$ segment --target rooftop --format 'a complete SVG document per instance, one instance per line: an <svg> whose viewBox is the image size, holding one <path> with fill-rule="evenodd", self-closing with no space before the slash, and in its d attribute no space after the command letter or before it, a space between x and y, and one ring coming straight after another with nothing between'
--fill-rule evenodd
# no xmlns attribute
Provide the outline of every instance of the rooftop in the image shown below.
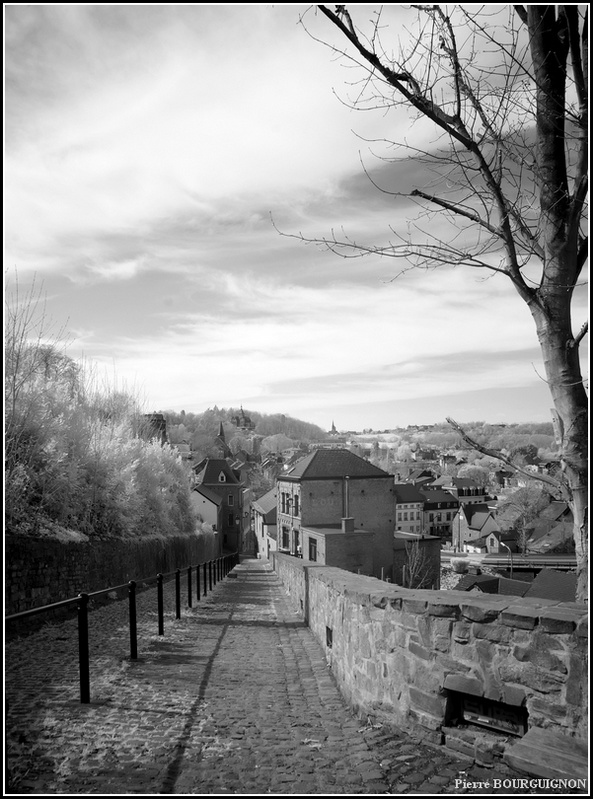
<svg viewBox="0 0 593 799"><path fill-rule="evenodd" d="M306 479L359 478L393 478L389 473L375 466L346 449L318 449L298 461L295 465L282 479Z"/></svg>

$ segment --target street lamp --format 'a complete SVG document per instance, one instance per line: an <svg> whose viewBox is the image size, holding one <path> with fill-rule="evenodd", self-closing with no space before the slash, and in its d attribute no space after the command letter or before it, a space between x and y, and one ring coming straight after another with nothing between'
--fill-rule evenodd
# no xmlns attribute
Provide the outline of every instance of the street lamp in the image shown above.
<svg viewBox="0 0 593 799"><path fill-rule="evenodd" d="M513 563L512 552L509 546L504 543L505 542L499 541L500 545L504 547L508 550L510 558L510 579L513 579Z"/></svg>

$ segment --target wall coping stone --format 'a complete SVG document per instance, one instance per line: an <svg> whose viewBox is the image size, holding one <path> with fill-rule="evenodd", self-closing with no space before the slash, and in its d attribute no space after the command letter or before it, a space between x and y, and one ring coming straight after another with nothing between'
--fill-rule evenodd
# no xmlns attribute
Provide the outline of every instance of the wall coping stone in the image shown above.
<svg viewBox="0 0 593 799"><path fill-rule="evenodd" d="M546 608L539 616L539 625L547 632L559 634L569 634L573 632L581 620L581 616L573 609L566 609L561 606Z"/></svg>
<svg viewBox="0 0 593 799"><path fill-rule="evenodd" d="M377 578L346 571L337 567L320 565L275 551L274 560L286 563L293 569L305 572L315 570L316 579L342 593L351 601L367 606L384 609L389 606L417 614L427 613L433 616L447 616L475 622L488 623L498 620L506 625L523 629L533 629L539 622L546 631L564 634L572 632L571 625L579 637L588 637L588 605L574 602L560 602L548 599L471 593L452 590L410 589L384 582Z"/></svg>
<svg viewBox="0 0 593 799"><path fill-rule="evenodd" d="M501 615L501 622L506 625L523 629L533 629L538 622L540 614L540 609L532 607L525 607L521 605L513 605L503 611Z"/></svg>

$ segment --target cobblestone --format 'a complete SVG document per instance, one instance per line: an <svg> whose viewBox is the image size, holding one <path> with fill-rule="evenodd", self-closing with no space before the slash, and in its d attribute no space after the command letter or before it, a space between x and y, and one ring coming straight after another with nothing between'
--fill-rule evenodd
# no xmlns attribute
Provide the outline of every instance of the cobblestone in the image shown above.
<svg viewBox="0 0 593 799"><path fill-rule="evenodd" d="M468 794L473 780L483 779L484 769L469 761L353 714L342 699L321 647L287 603L285 592L266 561L246 559L235 570L238 579L220 581L208 595L174 619L174 583L165 585L165 636L158 636L155 591L138 594L138 660L130 661L126 601L94 609L90 616L91 704L79 704L76 620L47 625L33 634L7 642L5 651L7 795L26 794L199 794L285 794L312 795L425 793ZM502 765L495 773L501 779L523 776ZM488 793L514 793L508 788Z"/></svg>

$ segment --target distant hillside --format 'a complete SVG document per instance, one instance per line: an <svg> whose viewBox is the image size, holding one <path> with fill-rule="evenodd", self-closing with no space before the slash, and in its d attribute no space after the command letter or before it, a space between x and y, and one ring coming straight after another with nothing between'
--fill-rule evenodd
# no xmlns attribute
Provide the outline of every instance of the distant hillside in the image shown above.
<svg viewBox="0 0 593 799"><path fill-rule="evenodd" d="M294 443L319 441L326 437L325 431L313 424L282 414L264 414L243 408L244 414L250 418L255 428L247 434L236 427L231 420L241 412L240 408L219 408L217 406L202 413L162 411L167 419L167 428L170 441L175 444L185 441L190 444L192 450L199 458L213 454L217 435L222 421L226 440L229 445L235 439L241 439L254 434L265 438L282 434Z"/></svg>

